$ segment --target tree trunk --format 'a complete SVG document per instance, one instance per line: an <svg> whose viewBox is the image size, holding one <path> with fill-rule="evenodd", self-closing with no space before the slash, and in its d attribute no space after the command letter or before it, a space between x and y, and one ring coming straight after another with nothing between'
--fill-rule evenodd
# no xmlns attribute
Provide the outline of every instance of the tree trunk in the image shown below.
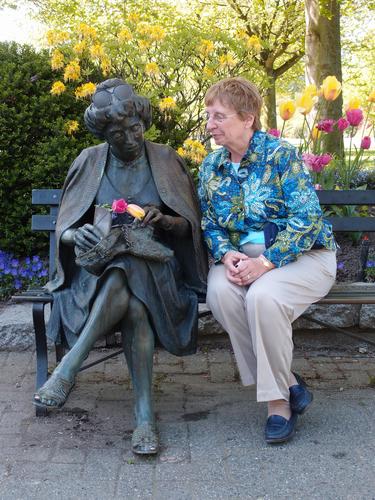
<svg viewBox="0 0 375 500"><path fill-rule="evenodd" d="M333 75L342 83L341 52L340 27L340 11L339 0L331 0L329 4L330 6L330 19L320 13L319 0L305 0L306 30L306 77L307 83L314 83L318 88L326 76ZM336 100L330 102L323 100L320 117L325 118L331 118L336 120L342 116L342 107L343 103L342 94ZM332 153L340 154L342 151L342 133L336 131L326 135L325 142L326 150Z"/></svg>
<svg viewBox="0 0 375 500"><path fill-rule="evenodd" d="M264 98L264 103L266 111L266 128L268 129L272 128L275 129L277 128L276 105L276 79L274 75L267 70L268 78L268 86L265 93Z"/></svg>

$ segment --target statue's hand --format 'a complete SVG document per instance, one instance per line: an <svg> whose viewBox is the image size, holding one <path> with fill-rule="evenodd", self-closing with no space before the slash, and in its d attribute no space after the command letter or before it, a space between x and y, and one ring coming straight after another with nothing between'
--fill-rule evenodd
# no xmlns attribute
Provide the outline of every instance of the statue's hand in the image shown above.
<svg viewBox="0 0 375 500"><path fill-rule="evenodd" d="M163 225L165 225L165 218L168 217L164 215L159 209L154 206L147 206L143 207L146 215L145 216L142 221L142 225L146 225L150 224L155 227L159 227L163 228Z"/></svg>
<svg viewBox="0 0 375 500"><path fill-rule="evenodd" d="M76 245L80 251L87 251L94 247L103 237L102 231L96 226L89 224L85 224L85 225L77 229L74 234L74 241Z"/></svg>

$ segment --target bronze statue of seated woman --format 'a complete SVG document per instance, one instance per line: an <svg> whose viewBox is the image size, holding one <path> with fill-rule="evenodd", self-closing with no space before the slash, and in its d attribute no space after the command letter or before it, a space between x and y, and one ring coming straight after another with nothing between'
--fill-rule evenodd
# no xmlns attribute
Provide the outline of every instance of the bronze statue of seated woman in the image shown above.
<svg viewBox="0 0 375 500"><path fill-rule="evenodd" d="M136 426L132 439L132 450L139 454L152 454L158 451L158 438L155 426L152 391L153 354L156 339L167 351L179 356L194 353L196 349L198 305L198 295L205 293L206 257L202 244L200 229L200 214L193 182L181 159L172 148L145 140L144 133L151 125L151 109L149 100L134 93L132 87L119 79L110 79L98 85L91 104L85 111L85 124L92 133L107 142L83 150L73 163L65 180L56 228L57 250L57 269L55 278L46 285L55 297L48 326L48 336L54 341L64 341L70 349L48 380L35 394L33 403L51 408L60 408L65 402L73 386L79 369L96 341L104 335L120 330L125 354L134 389ZM107 237L100 224L94 222L95 206L110 205L119 198L143 208L145 215L139 227L152 227L152 239L165 247L167 258L153 259L146 255L120 251L115 252L94 272L83 265L79 257L88 254ZM134 218L125 212L119 226L133 227Z"/></svg>

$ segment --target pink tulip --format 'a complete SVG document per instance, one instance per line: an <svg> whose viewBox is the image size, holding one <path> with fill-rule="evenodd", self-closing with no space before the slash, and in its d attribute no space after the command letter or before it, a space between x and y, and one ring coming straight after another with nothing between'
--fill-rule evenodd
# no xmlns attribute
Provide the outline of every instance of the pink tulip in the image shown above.
<svg viewBox="0 0 375 500"><path fill-rule="evenodd" d="M338 129L342 132L347 128L348 128L349 124L348 120L343 117L342 117L338 119L337 124Z"/></svg>
<svg viewBox="0 0 375 500"><path fill-rule="evenodd" d="M270 129L266 132L271 135L277 137L277 138L280 137L281 132L279 130L275 129Z"/></svg>
<svg viewBox="0 0 375 500"><path fill-rule="evenodd" d="M128 205L124 199L120 199L118 200L114 200L112 204L112 211L115 213L123 213L127 211Z"/></svg>
<svg viewBox="0 0 375 500"><path fill-rule="evenodd" d="M360 147L365 150L369 149L371 144L371 138L368 136L364 136L362 139Z"/></svg>
<svg viewBox="0 0 375 500"><path fill-rule="evenodd" d="M322 171L327 164L332 160L332 156L330 154L326 153L322 155L316 155L308 153L306 153L302 155L304 161L310 170L311 170L318 173Z"/></svg>
<svg viewBox="0 0 375 500"><path fill-rule="evenodd" d="M358 109L348 109L346 112L346 116L348 121L351 126L355 127L359 125L363 119L363 113L361 109L357 108Z"/></svg>
<svg viewBox="0 0 375 500"><path fill-rule="evenodd" d="M314 185L314 189L317 190L322 190L322 188L321 184L318 183Z"/></svg>
<svg viewBox="0 0 375 500"><path fill-rule="evenodd" d="M334 121L333 119L323 119L325 120L321 120L317 125L317 129L324 132L329 133L333 131Z"/></svg>

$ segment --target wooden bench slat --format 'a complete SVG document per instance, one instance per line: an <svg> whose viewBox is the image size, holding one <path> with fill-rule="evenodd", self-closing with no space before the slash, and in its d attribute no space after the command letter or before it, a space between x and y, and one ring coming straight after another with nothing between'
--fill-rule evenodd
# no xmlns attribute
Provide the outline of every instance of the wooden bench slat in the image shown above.
<svg viewBox="0 0 375 500"><path fill-rule="evenodd" d="M375 205L375 192L371 190L318 190L317 193L319 200L322 205Z"/></svg>
<svg viewBox="0 0 375 500"><path fill-rule="evenodd" d="M37 215L32 215L32 223L31 227L33 231L39 231L37 230L46 231L55 231L56 227L56 225L57 215L54 214L40 215L35 214Z"/></svg>
<svg viewBox="0 0 375 500"><path fill-rule="evenodd" d="M33 189L32 192L32 204L39 205L58 205L60 201L61 197L62 191L61 189Z"/></svg>
<svg viewBox="0 0 375 500"><path fill-rule="evenodd" d="M357 232L375 232L375 217L327 217L327 219L332 225L334 231Z"/></svg>

